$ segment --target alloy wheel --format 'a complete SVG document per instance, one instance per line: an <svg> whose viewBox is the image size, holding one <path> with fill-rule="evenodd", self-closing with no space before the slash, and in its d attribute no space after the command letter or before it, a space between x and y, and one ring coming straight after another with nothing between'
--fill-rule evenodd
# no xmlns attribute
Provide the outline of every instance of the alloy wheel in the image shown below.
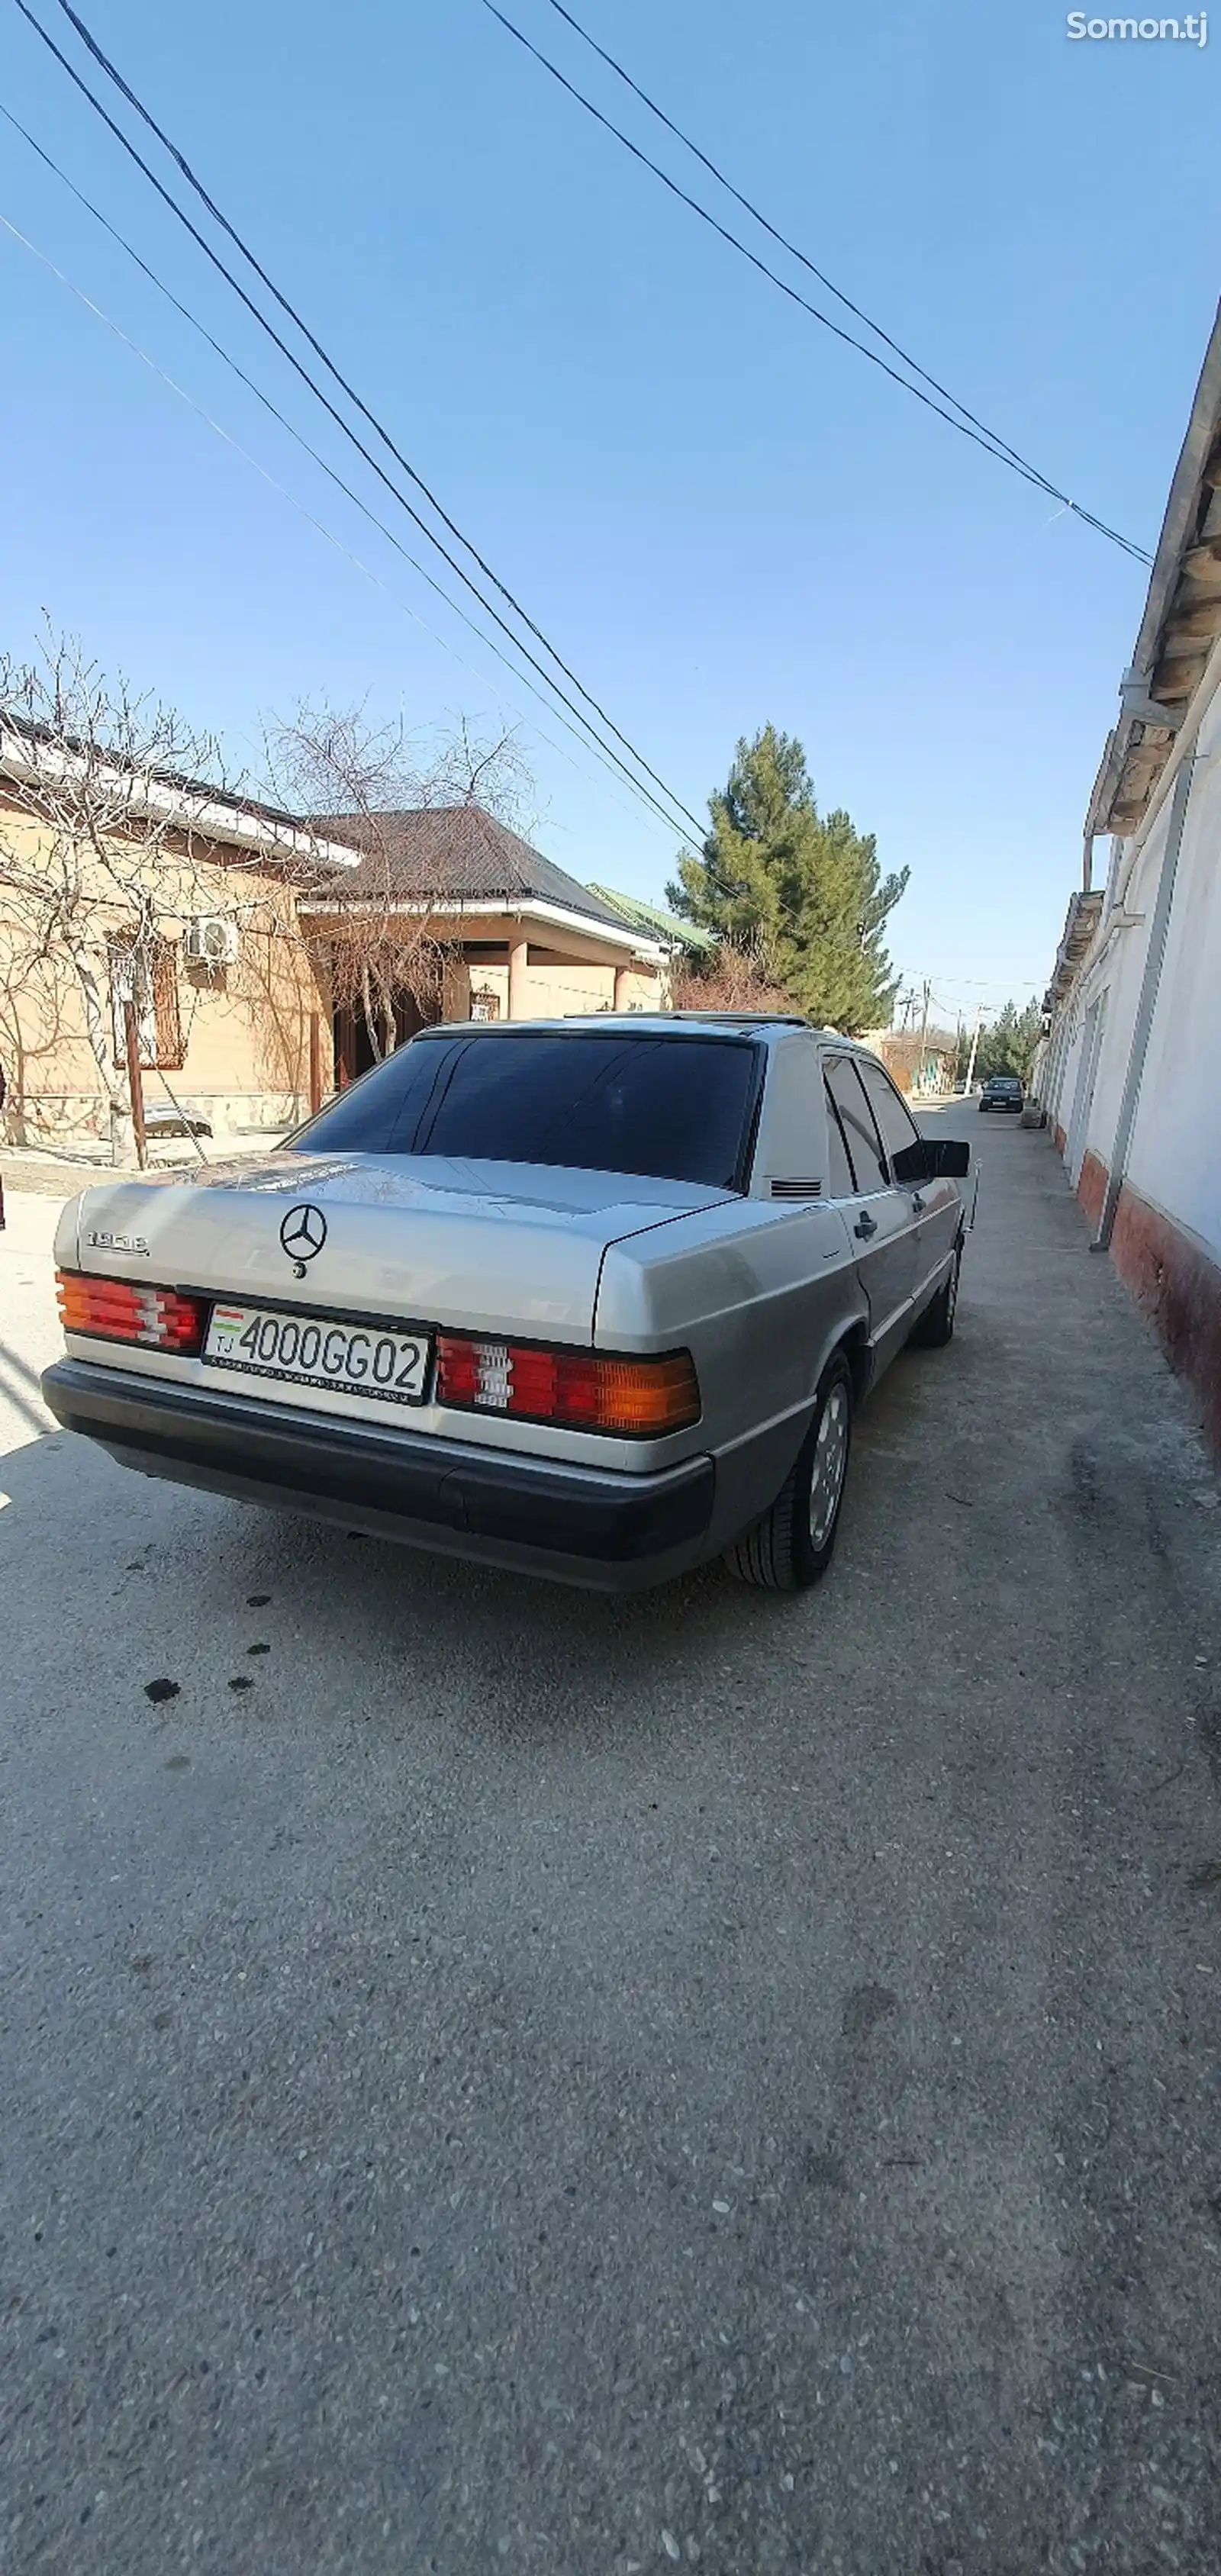
<svg viewBox="0 0 1221 2576"><path fill-rule="evenodd" d="M809 1523L811 1544L817 1552L824 1547L834 1523L845 1477L849 1440L849 1397L844 1383L836 1382L830 1389L818 1426L810 1490Z"/></svg>

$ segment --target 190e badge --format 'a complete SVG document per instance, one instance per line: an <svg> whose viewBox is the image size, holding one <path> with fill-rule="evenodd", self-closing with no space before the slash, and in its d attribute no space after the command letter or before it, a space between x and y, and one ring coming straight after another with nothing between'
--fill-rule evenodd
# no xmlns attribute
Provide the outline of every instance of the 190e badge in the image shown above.
<svg viewBox="0 0 1221 2576"><path fill-rule="evenodd" d="M149 1246L146 1238L107 1230L94 1230L87 1233L86 1240L91 1248L111 1250L132 1255L147 1256Z"/></svg>

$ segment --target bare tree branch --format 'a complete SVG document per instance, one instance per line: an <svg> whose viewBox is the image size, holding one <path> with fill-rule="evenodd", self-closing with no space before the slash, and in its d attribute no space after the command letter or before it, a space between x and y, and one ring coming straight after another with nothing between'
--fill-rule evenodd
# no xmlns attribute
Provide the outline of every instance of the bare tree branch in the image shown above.
<svg viewBox="0 0 1221 2576"><path fill-rule="evenodd" d="M253 926L266 908L247 894L228 903L219 871L203 864L215 851L207 830L209 803L222 787L216 746L154 697L136 694L121 676L109 680L76 644L47 635L30 664L0 658L0 727L5 751L0 791L0 1007L20 1061L77 1043L87 1047L107 1111L113 1159L125 1162L132 1145L131 1090L115 1023L125 997L153 1020L158 964L170 932L201 913L231 912L234 919ZM39 1036L32 1051L25 1032L32 1018Z"/></svg>
<svg viewBox="0 0 1221 2576"><path fill-rule="evenodd" d="M273 724L266 733L268 768L277 798L324 829L342 832L363 854L358 907L345 912L341 894L322 940L334 1003L361 1016L375 1060L392 1051L398 1041L399 1007L407 996L426 1017L438 1005L452 943L438 933L445 910L443 887L414 888L407 899L396 865L396 818L405 812L475 805L501 822L518 821L533 784L514 732L481 737L464 717L422 750L400 722L377 726L363 706L339 711L324 701L319 706L300 705L292 722ZM333 870L318 871L309 891L326 898L336 893Z"/></svg>

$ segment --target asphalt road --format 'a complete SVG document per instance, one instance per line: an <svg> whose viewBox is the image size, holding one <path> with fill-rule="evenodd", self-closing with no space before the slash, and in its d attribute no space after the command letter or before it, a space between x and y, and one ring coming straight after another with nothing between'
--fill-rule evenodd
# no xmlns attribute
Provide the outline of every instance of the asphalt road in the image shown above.
<svg viewBox="0 0 1221 2576"><path fill-rule="evenodd" d="M0 1798L4 1820L0 2072L0 2563L5 2575L218 2569L236 2576L617 2576L693 2564L719 2576L992 2576L1216 2568L1221 2557L1221 2141L1216 2082L1221 1960L1221 1511L1184 1402L1087 1232L1045 1137L959 1111L984 1172L954 1346L901 1361L862 1419L836 1570L798 1602L748 1594L719 1572L625 1605L445 1565L135 1478L45 1427L32 1375L52 1350L48 1203L13 1195L0 1253L0 1372L10 1453L0 1460Z"/></svg>

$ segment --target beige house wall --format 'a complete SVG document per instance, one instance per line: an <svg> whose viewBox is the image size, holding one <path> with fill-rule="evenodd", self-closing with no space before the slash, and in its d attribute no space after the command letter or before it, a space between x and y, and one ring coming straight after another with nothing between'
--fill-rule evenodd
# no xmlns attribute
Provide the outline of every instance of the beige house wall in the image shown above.
<svg viewBox="0 0 1221 2576"><path fill-rule="evenodd" d="M324 1088L330 1081L330 1005L298 929L293 892L276 870L236 862L220 844L160 847L145 872L160 935L177 951L178 1012L184 1045L183 1063L166 1078L175 1098L220 1130L282 1126L308 1112L310 1015L319 1014ZM101 1136L108 1131L107 1105L89 1038L81 984L63 944L36 955L46 907L10 888L0 886L0 1056L8 1083L7 1124L11 1137ZM210 911L237 922L240 943L234 965L213 970L188 961L181 950L185 920ZM89 899L90 960L109 1004L107 938L134 918L99 869ZM5 808L0 814L0 831L8 851L36 869L47 838L28 818ZM158 1072L149 1069L144 1084L148 1104L168 1103L169 1094ZM140 875L137 855L129 846L119 854L125 876Z"/></svg>
<svg viewBox="0 0 1221 2576"><path fill-rule="evenodd" d="M298 922L293 888L273 866L262 868L216 844L163 844L149 858L146 876L160 935L175 948L183 1062L166 1077L147 1069L144 1085L148 1105L177 1103L208 1120L215 1134L284 1128L309 1111L310 1016L318 1015L323 1095L333 1087L331 1008L325 959L325 920ZM9 1084L6 1124L11 1141L104 1136L108 1128L107 1103L88 1038L81 986L66 950L36 956L46 908L0 886L0 1058ZM469 1018L473 990L489 990L497 997L500 1017L565 1016L666 1007L664 978L621 946L589 934L502 913L437 916L433 931L441 943L503 943L499 959L447 959L441 998L445 1018ZM237 923L239 942L235 964L213 970L187 961L182 947L185 921L210 911ZM133 919L99 872L89 907L91 958L109 1005L107 937ZM53 867L41 827L0 801L2 846L49 877ZM139 857L130 845L121 854L124 873L138 873Z"/></svg>
<svg viewBox="0 0 1221 2576"><path fill-rule="evenodd" d="M470 1016L472 992L489 990L499 1002L499 1018L559 1017L628 1009L651 1010L668 1007L668 988L661 972L633 958L629 949L588 934L517 915L468 913L435 916L428 928L440 945L500 945L501 957L466 959L454 954L446 962L442 986L442 1016L458 1022ZM510 951L517 953L516 976L510 975ZM316 927L324 939L329 924L319 917Z"/></svg>

